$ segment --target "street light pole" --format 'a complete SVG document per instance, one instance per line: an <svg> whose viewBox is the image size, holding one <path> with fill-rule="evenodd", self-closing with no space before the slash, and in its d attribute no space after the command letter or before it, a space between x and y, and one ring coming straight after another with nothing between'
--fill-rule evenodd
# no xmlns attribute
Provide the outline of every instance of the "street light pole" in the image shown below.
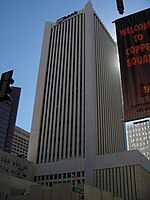
<svg viewBox="0 0 150 200"><path fill-rule="evenodd" d="M124 7L123 0L116 0L117 6L117 10L120 12L118 13L122 15L124 12Z"/></svg>

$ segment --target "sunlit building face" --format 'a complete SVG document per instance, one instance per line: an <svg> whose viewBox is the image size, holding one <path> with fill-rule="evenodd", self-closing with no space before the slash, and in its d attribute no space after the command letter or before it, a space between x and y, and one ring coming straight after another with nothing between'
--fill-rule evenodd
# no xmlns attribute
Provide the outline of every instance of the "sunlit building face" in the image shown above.
<svg viewBox="0 0 150 200"><path fill-rule="evenodd" d="M128 146L130 150L136 149L140 151L142 153L149 159L150 159L150 122L149 120L145 120L143 121L134 123L133 125L129 125L128 128Z"/></svg>
<svg viewBox="0 0 150 200"><path fill-rule="evenodd" d="M36 164L37 168L35 175L35 180L39 182L47 180L49 185L59 180L59 182L72 180L71 174L74 174L87 183L93 184L93 163L96 155L102 155L121 151L125 150L125 140L123 123L121 122L122 116L121 96L120 85L120 80L117 62L117 53L116 44L113 40L96 14L93 9L91 3L88 3L83 10L74 12L70 15L60 18L54 23L46 23L43 41L35 101L31 134L31 138L29 148L29 154L28 158ZM44 173L44 177L41 175Z"/></svg>

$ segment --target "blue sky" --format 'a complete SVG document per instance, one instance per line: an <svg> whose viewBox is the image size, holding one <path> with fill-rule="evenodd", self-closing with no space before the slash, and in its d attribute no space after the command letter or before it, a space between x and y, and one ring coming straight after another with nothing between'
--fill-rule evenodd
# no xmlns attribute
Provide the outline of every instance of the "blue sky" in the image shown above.
<svg viewBox="0 0 150 200"><path fill-rule="evenodd" d="M0 23L1 27L0 32L0 74L6 71L13 69L14 71L13 78L15 82L13 86L20 87L22 88L17 118L16 125L30 132L31 125L35 94L38 71L44 27L45 21L49 21L54 22L59 18L65 15L68 15L76 10L80 10L84 7L87 2L87 0L18 0L0 0ZM116 41L115 29L115 25L111 22L116 19L150 7L150 0L124 0L125 13L121 16L118 12L116 8L116 0L92 0L93 7L107 29Z"/></svg>

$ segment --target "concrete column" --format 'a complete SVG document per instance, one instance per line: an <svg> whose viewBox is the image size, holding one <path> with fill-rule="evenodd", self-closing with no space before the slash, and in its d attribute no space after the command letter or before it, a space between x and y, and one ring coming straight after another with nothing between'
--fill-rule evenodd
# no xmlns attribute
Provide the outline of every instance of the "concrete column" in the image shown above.
<svg viewBox="0 0 150 200"><path fill-rule="evenodd" d="M93 10L91 2L90 1L86 4L85 9L85 183L91 185L95 184L94 183L94 172L93 170L95 165L96 145L96 111L95 86L95 57L94 30L94 10Z"/></svg>

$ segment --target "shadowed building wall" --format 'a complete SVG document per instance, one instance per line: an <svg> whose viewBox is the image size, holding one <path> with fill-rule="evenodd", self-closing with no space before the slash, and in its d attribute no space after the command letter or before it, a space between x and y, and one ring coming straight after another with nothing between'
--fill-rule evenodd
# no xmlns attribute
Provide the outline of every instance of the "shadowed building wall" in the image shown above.
<svg viewBox="0 0 150 200"><path fill-rule="evenodd" d="M5 151L10 152L12 141L13 136L14 132L15 125L17 114L18 107L19 101L20 96L21 88L17 87L13 87L13 89L10 95L11 95L11 101L4 102L0 102L0 149Z"/></svg>

